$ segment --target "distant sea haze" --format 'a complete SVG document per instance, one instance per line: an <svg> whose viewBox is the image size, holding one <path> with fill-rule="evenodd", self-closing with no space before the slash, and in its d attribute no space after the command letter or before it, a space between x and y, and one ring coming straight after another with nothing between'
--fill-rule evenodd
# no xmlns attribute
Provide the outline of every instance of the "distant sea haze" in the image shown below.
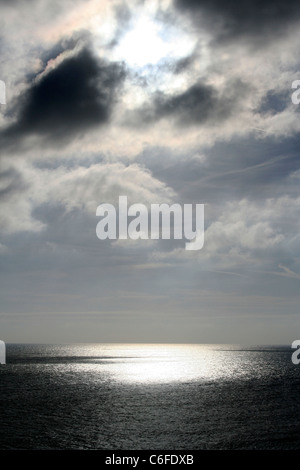
<svg viewBox="0 0 300 470"><path fill-rule="evenodd" d="M140 450L159 449L163 450L240 449L300 449L300 400L300 367L291 362L291 346L260 346L245 348L233 345L106 344L56 345L37 345L7 344L7 365L0 365L0 406L1 412L0 449L59 449Z"/></svg>

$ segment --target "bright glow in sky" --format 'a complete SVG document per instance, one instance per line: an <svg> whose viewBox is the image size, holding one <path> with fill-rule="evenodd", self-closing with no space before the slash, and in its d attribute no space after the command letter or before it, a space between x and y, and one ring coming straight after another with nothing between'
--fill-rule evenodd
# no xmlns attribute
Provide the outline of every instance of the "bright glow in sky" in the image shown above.
<svg viewBox="0 0 300 470"><path fill-rule="evenodd" d="M160 24L144 16L138 19L134 24L133 28L127 32L120 42L116 49L115 54L117 60L123 60L130 66L142 67L150 64L154 65L164 58L178 58L183 57L192 52L194 42L181 31L172 31L164 30Z"/></svg>

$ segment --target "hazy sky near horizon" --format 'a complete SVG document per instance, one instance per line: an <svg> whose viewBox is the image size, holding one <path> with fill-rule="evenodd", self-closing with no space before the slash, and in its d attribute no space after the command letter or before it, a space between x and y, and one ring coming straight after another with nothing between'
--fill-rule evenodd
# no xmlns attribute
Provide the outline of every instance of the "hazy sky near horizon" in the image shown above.
<svg viewBox="0 0 300 470"><path fill-rule="evenodd" d="M35 0L7 2L0 0L0 79L6 83L6 105L0 105L0 256L1 274L0 339L7 342L131 342L289 344L300 336L299 306L300 278L300 170L299 161L300 121L299 106L292 103L292 81L300 79L300 2L295 0L242 0L236 3L217 0L63 0ZM96 236L96 207L102 203L117 204L120 195L126 195L130 204L175 203L205 204L205 239L203 250L185 251L184 240L99 240Z"/></svg>

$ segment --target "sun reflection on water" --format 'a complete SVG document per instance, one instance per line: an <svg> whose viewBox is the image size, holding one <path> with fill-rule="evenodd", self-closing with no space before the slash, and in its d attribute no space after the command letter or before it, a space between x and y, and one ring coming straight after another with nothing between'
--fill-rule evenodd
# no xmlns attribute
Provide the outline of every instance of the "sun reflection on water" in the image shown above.
<svg viewBox="0 0 300 470"><path fill-rule="evenodd" d="M190 382L197 380L212 380L228 378L244 375L247 369L243 352L234 353L229 349L225 350L219 345L190 345L168 344L111 344L109 345L95 345L89 351L91 359L87 365L93 373L99 372L114 381L128 383L144 383L153 384L157 383Z"/></svg>

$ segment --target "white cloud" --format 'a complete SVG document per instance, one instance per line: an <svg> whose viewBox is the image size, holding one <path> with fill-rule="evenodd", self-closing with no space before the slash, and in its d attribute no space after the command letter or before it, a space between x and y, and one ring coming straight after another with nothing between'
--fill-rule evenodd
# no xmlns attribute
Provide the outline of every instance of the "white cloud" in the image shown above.
<svg viewBox="0 0 300 470"><path fill-rule="evenodd" d="M120 163L95 164L89 167L78 167L71 169L60 167L54 170L42 170L26 164L19 162L18 171L22 173L21 187L10 189L14 178L18 178L15 173L3 183L3 189L8 192L3 201L0 222L0 230L5 233L12 233L22 231L40 231L46 226L33 216L33 210L43 204L52 205L61 204L66 211L77 209L94 215L99 204L105 202L117 204L119 195L128 195L128 203L141 203L170 202L175 194L173 190L162 182L152 176L149 171L135 164L127 166Z"/></svg>
<svg viewBox="0 0 300 470"><path fill-rule="evenodd" d="M295 243L299 245L300 240L295 233L294 221L300 217L300 198L293 198L286 196L271 198L263 202L250 201L245 199L237 203L227 203L217 208L219 214L205 230L204 245L202 249L191 256L184 248L177 248L172 251L164 252L158 250L151 254L151 260L159 262L163 261L177 263L199 263L206 268L232 269L246 267L248 268L262 266L272 259L276 260L284 251L289 252L291 244Z"/></svg>

